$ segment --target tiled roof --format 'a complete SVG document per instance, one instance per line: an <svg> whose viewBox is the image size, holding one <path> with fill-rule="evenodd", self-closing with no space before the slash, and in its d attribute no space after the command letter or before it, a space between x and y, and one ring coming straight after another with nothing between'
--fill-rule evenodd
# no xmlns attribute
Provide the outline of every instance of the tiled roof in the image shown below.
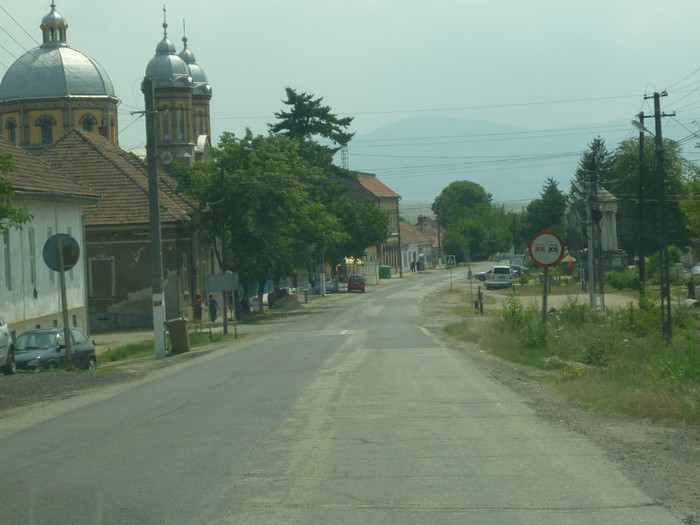
<svg viewBox="0 0 700 525"><path fill-rule="evenodd" d="M402 244L421 243L429 243L433 246L433 241L432 237L427 235L423 233L419 230L415 228L404 222L399 222L400 230L401 242Z"/></svg>
<svg viewBox="0 0 700 525"><path fill-rule="evenodd" d="M29 154L22 148L12 143L0 136L0 154L11 154L14 168L6 177L15 191L32 192L39 194L96 198L99 196L68 176L61 170L54 168L40 158Z"/></svg>
<svg viewBox="0 0 700 525"><path fill-rule="evenodd" d="M135 155L120 148L98 134L75 129L40 156L53 166L58 167L92 191L102 196L99 213L88 215L85 225L132 225L149 223L148 175L146 163ZM161 220L164 224L179 221L189 221L188 211L192 208L183 197L174 193L175 183L169 175L159 174Z"/></svg>
<svg viewBox="0 0 700 525"><path fill-rule="evenodd" d="M374 176L361 173L357 173L359 183L376 197L385 198L400 198L401 196L392 190L380 181Z"/></svg>

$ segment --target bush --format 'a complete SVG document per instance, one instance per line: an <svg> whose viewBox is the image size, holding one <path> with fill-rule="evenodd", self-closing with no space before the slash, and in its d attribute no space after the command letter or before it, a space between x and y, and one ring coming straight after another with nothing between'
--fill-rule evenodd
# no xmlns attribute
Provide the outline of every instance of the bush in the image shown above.
<svg viewBox="0 0 700 525"><path fill-rule="evenodd" d="M638 272L637 268L630 268L621 272L613 271L605 273L605 284L610 287L620 290L627 289L638 291L640 284Z"/></svg>

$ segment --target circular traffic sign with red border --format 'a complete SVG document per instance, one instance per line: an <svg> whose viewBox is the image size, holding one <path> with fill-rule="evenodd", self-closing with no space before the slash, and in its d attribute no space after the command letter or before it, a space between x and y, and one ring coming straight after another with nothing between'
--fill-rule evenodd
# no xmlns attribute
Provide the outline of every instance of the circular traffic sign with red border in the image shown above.
<svg viewBox="0 0 700 525"><path fill-rule="evenodd" d="M540 266L545 267L553 266L561 261L565 254L565 246L563 241L556 233L549 231L543 231L536 234L530 241L529 250L530 256L534 262Z"/></svg>

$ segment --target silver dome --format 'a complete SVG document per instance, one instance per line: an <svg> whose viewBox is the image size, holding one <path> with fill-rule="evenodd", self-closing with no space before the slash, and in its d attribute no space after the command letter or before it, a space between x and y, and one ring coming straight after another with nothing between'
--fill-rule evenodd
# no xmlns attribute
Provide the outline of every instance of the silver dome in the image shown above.
<svg viewBox="0 0 700 525"><path fill-rule="evenodd" d="M56 4L52 3L51 8L51 12L45 16L42 20L42 26L55 25L67 25L66 21L62 15L55 11L55 5Z"/></svg>
<svg viewBox="0 0 700 525"><path fill-rule="evenodd" d="M9 68L0 83L0 100L4 101L73 96L110 96L116 98L112 82L104 69L97 62L80 52L65 45L42 45L24 54Z"/></svg>
<svg viewBox="0 0 700 525"><path fill-rule="evenodd" d="M212 95L212 89L208 82L206 75L201 67L196 62L195 55L187 48L187 37L182 38L184 46L182 51L178 55L187 65L191 76L195 95Z"/></svg>
<svg viewBox="0 0 700 525"><path fill-rule="evenodd" d="M151 79L154 88L183 87L188 88L192 88L192 79L189 68L183 59L176 54L176 50L174 44L167 38L167 29L168 25L165 21L162 25L164 30L164 34L162 39L156 47L156 54L149 62L146 68L145 77Z"/></svg>

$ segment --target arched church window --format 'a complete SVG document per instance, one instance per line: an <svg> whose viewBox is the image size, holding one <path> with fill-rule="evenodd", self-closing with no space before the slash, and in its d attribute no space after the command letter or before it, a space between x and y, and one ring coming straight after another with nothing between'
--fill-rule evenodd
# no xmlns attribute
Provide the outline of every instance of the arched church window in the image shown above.
<svg viewBox="0 0 700 525"><path fill-rule="evenodd" d="M203 115L201 111L197 113L197 135L201 135L205 134L204 132Z"/></svg>
<svg viewBox="0 0 700 525"><path fill-rule="evenodd" d="M16 144L17 143L17 139L16 135L17 127L16 121L12 118L8 118L5 123L5 129L7 129L7 137L9 141Z"/></svg>
<svg viewBox="0 0 700 525"><path fill-rule="evenodd" d="M161 111L162 116L162 120L163 140L170 140L170 127L169 112L168 108L163 107Z"/></svg>
<svg viewBox="0 0 700 525"><path fill-rule="evenodd" d="M179 111L179 138L180 140L184 140L185 136L185 121L184 108L180 106Z"/></svg>
<svg viewBox="0 0 700 525"><path fill-rule="evenodd" d="M56 120L52 116L48 115L42 115L35 121L35 125L41 127L41 144L45 146L49 145L53 143L53 128L56 124Z"/></svg>
<svg viewBox="0 0 700 525"><path fill-rule="evenodd" d="M63 42L63 29L59 27L57 30L57 39L59 42Z"/></svg>
<svg viewBox="0 0 700 525"><path fill-rule="evenodd" d="M86 114L81 117L79 122L81 127L83 130L92 132L97 124L97 120L92 114Z"/></svg>
<svg viewBox="0 0 700 525"><path fill-rule="evenodd" d="M52 26L52 28L49 28L49 40L50 42L54 42L55 40L55 30Z"/></svg>

